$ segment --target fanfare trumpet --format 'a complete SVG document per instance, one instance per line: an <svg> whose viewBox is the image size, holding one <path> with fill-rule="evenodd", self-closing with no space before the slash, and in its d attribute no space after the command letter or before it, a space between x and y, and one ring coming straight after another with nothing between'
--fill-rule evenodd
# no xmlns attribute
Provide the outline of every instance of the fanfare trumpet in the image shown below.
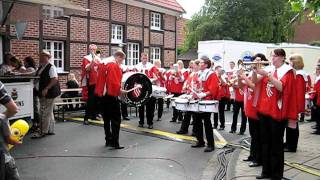
<svg viewBox="0 0 320 180"><path fill-rule="evenodd" d="M255 61L253 62L243 62L242 65L246 71L250 70L252 68L260 69L264 66L271 65L271 62L267 61Z"/></svg>

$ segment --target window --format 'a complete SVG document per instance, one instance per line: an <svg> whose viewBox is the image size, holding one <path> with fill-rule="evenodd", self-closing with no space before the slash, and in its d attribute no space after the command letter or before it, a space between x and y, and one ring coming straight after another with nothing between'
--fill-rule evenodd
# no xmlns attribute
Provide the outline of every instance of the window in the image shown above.
<svg viewBox="0 0 320 180"><path fill-rule="evenodd" d="M157 30L161 30L161 14L159 13L153 13L152 11L151 16L151 29Z"/></svg>
<svg viewBox="0 0 320 180"><path fill-rule="evenodd" d="M60 41L44 41L44 49L50 52L51 56L52 56L51 61L52 62L53 62L56 67L58 72L63 72L64 70L64 43Z"/></svg>
<svg viewBox="0 0 320 180"><path fill-rule="evenodd" d="M61 8L53 6L43 6L43 16L46 18L51 18L63 16L63 8Z"/></svg>
<svg viewBox="0 0 320 180"><path fill-rule="evenodd" d="M137 43L128 43L127 46L127 56L126 63L124 64L128 65L132 65L130 66L138 64L139 60L139 44Z"/></svg>
<svg viewBox="0 0 320 180"><path fill-rule="evenodd" d="M116 43L118 44L123 42L123 26L121 25L112 24L112 30L111 43Z"/></svg>
<svg viewBox="0 0 320 180"><path fill-rule="evenodd" d="M161 56L161 48L157 47L153 47L149 50L151 50L151 55L150 62L153 63L155 59L156 60L160 60Z"/></svg>
<svg viewBox="0 0 320 180"><path fill-rule="evenodd" d="M3 62L3 52L2 49L3 51L2 37L1 35L0 38L0 64L4 63Z"/></svg>

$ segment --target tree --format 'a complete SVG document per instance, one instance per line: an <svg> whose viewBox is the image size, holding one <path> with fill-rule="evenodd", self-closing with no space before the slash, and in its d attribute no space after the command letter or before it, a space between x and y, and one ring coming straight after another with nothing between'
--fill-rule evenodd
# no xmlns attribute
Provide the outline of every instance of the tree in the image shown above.
<svg viewBox="0 0 320 180"><path fill-rule="evenodd" d="M303 15L305 10L311 9L310 13L308 13L307 17L317 23L320 23L320 0L289 0L290 3L293 11L298 13L298 15Z"/></svg>
<svg viewBox="0 0 320 180"><path fill-rule="evenodd" d="M206 1L200 12L194 15L187 25L186 39L184 49L186 50L190 48L196 48L198 41L205 40L218 40L227 39L244 41L263 42L274 42L274 43L286 41L292 34L292 29L289 23L293 16L290 5L287 0L210 0L206 0Z"/></svg>

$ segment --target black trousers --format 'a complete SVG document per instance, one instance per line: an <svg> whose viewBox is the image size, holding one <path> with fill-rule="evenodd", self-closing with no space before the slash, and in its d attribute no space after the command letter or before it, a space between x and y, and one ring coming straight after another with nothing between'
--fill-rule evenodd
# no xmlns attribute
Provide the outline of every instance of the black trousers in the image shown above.
<svg viewBox="0 0 320 180"><path fill-rule="evenodd" d="M173 108L173 116L172 121L177 121L178 118L178 121L183 121L183 116L182 112L178 110L174 107ZM177 97L183 94L180 93L172 93L175 95L172 97Z"/></svg>
<svg viewBox="0 0 320 180"><path fill-rule="evenodd" d="M163 113L164 99L163 98L159 98L158 100L157 98L158 106L158 119L160 119L161 118Z"/></svg>
<svg viewBox="0 0 320 180"><path fill-rule="evenodd" d="M298 122L296 122L297 128L295 129L289 128L291 127L286 127L286 143L284 144L284 148L285 147L292 151L296 151L298 143L299 135L299 127Z"/></svg>
<svg viewBox="0 0 320 180"><path fill-rule="evenodd" d="M194 123L194 132L196 136L198 143L203 144L205 143L203 137L203 125L204 123L206 137L207 139L207 146L210 147L214 147L214 139L212 126L210 117L211 115L211 113L206 112L204 113L195 113L194 118L195 116Z"/></svg>
<svg viewBox="0 0 320 180"><path fill-rule="evenodd" d="M151 97L146 104L139 107L139 124L143 125L144 123L144 116L145 108L146 106L146 110L147 124L149 125L153 125L153 120L154 116L155 106L156 99L153 97Z"/></svg>
<svg viewBox="0 0 320 180"><path fill-rule="evenodd" d="M255 162L260 163L262 163L262 150L260 133L260 121L255 119L248 118L249 126L249 131L251 138L251 142L249 159L251 159Z"/></svg>
<svg viewBox="0 0 320 180"><path fill-rule="evenodd" d="M121 110L122 118L128 117L127 104L123 103L121 103Z"/></svg>
<svg viewBox="0 0 320 180"><path fill-rule="evenodd" d="M88 120L90 118L95 118L97 113L98 107L98 99L94 94L95 89L95 85L89 85L88 88L88 100L87 100L85 113L84 120Z"/></svg>
<svg viewBox="0 0 320 180"><path fill-rule="evenodd" d="M240 132L244 133L246 130L247 117L246 116L244 110L244 104L243 102L235 101L234 103L234 107L233 120L231 128L232 131L236 131L237 129L237 121L240 109L241 109L241 123Z"/></svg>
<svg viewBox="0 0 320 180"><path fill-rule="evenodd" d="M109 96L107 95L102 98L102 102L101 102L104 108L103 115L104 124L105 136L106 143L111 143L111 145L115 146L119 146L119 134L121 121L120 102L117 97ZM110 123L111 125L111 130L110 127Z"/></svg>
<svg viewBox="0 0 320 180"><path fill-rule="evenodd" d="M214 127L217 128L218 126L218 118L220 121L220 128L225 128L225 106L227 102L227 98L223 97L219 102L218 109L219 112L218 113L214 113Z"/></svg>
<svg viewBox="0 0 320 180"><path fill-rule="evenodd" d="M226 110L229 111L231 109L231 105L234 103L234 99L227 99L227 104L226 102L227 108Z"/></svg>
<svg viewBox="0 0 320 180"><path fill-rule="evenodd" d="M277 121L271 118L270 116L260 115L260 128L261 132L262 154L262 174L271 176L271 179L279 180L283 178L284 162L283 140L286 121Z"/></svg>
<svg viewBox="0 0 320 180"><path fill-rule="evenodd" d="M320 106L318 106L314 105L311 109L311 120L316 122L316 131L320 132Z"/></svg>
<svg viewBox="0 0 320 180"><path fill-rule="evenodd" d="M191 116L194 120L195 118L195 114L197 114L189 111L188 111L184 113L184 118L181 124L180 130L178 131L184 132L188 132L189 126L190 126Z"/></svg>

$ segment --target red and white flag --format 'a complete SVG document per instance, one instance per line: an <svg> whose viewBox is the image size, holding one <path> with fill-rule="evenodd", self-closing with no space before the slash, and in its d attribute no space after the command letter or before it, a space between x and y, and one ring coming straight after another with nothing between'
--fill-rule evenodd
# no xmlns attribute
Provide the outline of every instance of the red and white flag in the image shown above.
<svg viewBox="0 0 320 180"><path fill-rule="evenodd" d="M137 88L135 89L134 89L132 93L133 93L133 96L137 98L138 97L140 96L141 92L141 88L142 88L141 84L139 84L135 83L134 88Z"/></svg>

